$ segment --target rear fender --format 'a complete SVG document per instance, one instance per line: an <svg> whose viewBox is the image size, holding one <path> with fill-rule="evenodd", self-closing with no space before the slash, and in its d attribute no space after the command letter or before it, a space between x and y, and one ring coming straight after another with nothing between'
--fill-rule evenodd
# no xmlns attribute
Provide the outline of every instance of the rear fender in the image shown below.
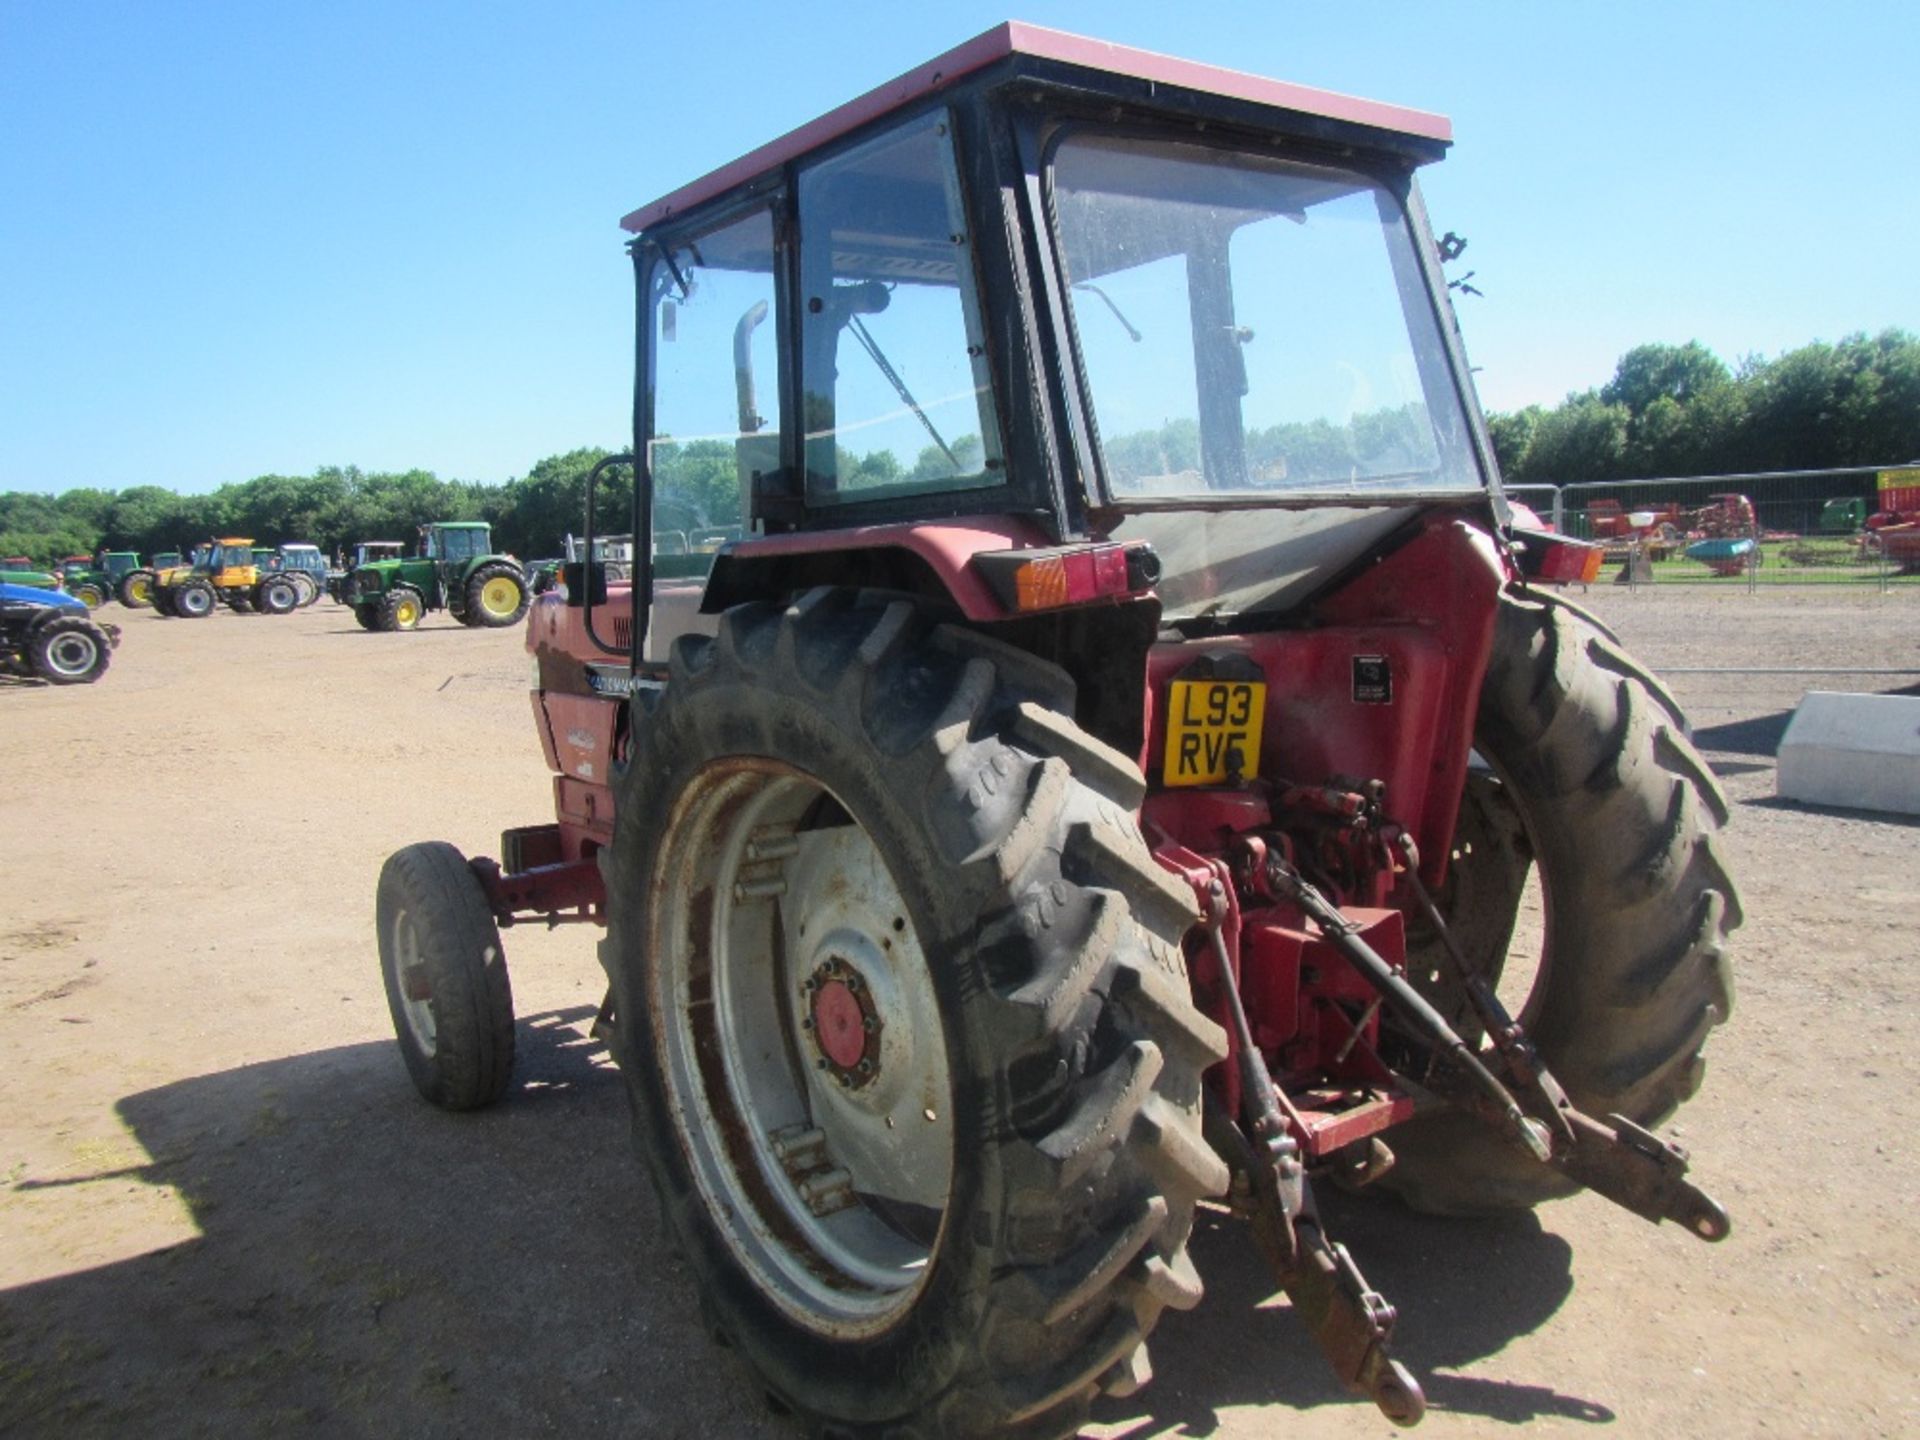
<svg viewBox="0 0 1920 1440"><path fill-rule="evenodd" d="M971 561L983 553L1050 548L1056 543L1034 523L1015 516L987 516L942 522L920 522L789 533L733 542L720 550L705 589L701 610L711 615L751 600L778 600L817 585L886 589L952 605L967 621L992 622L1010 618L1010 612Z"/></svg>

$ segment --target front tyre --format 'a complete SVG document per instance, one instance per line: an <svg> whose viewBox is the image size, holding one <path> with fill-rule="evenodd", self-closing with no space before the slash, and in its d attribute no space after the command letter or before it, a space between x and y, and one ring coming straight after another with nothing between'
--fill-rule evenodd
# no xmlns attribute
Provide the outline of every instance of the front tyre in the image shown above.
<svg viewBox="0 0 1920 1440"><path fill-rule="evenodd" d="M397 587L387 592L380 603L378 628L385 631L409 631L418 628L425 612L424 600L420 593L408 587Z"/></svg>
<svg viewBox="0 0 1920 1440"><path fill-rule="evenodd" d="M381 968L393 1023L408 1072L423 1097L441 1108L458 1111L484 1107L500 1099L509 1084L514 1056L514 1018L504 950L484 890L457 848L439 841L408 846L389 857L377 882L376 911Z"/></svg>
<svg viewBox="0 0 1920 1440"><path fill-rule="evenodd" d="M478 567L464 588L464 605L460 620L470 626L496 628L516 624L524 615L530 602L525 580L514 568L503 563L492 563Z"/></svg>
<svg viewBox="0 0 1920 1440"><path fill-rule="evenodd" d="M173 590L171 598L171 612L181 618L204 618L211 614L217 602L216 594L212 586L203 580L191 580L181 584Z"/></svg>
<svg viewBox="0 0 1920 1440"><path fill-rule="evenodd" d="M86 581L76 584L70 593L90 610L95 610L104 605L109 597L105 586L95 581Z"/></svg>
<svg viewBox="0 0 1920 1440"><path fill-rule="evenodd" d="M1501 600L1494 651L1482 692L1474 743L1494 772L1470 779L1458 822L1448 883L1438 900L1471 965L1493 983L1522 957L1507 954L1528 871L1536 868L1545 912L1545 940L1530 985L1511 1007L1577 1108L1597 1117L1618 1113L1645 1127L1656 1126L1696 1091L1704 1073L1703 1046L1733 1004L1726 938L1742 921L1741 903L1715 842L1730 813L1712 772L1686 736L1683 716L1663 687L1597 626L1565 606L1535 596ZM1527 1159L1480 1123L1456 1114L1437 1114L1389 1135L1398 1162L1378 1183L1420 1209L1453 1215L1517 1209L1575 1190L1572 1181ZM1447 980L1437 937L1412 930L1409 967L1439 1007L1471 1034L1468 1006Z"/></svg>
<svg viewBox="0 0 1920 1440"><path fill-rule="evenodd" d="M105 671L109 662L109 648L100 630L89 620L77 614L57 617L44 621L36 627L29 642L29 657L33 672L56 685L94 683Z"/></svg>
<svg viewBox="0 0 1920 1440"><path fill-rule="evenodd" d="M758 604L727 612L716 637L679 640L659 703L636 720L633 752L619 778L615 844L602 855L611 924L602 948L617 1015L612 1042L633 1099L636 1142L702 1290L712 1325L736 1346L772 1394L829 1434L1069 1435L1098 1387L1125 1390L1145 1378L1144 1340L1164 1307L1195 1304L1201 1286L1185 1250L1197 1199L1224 1191L1228 1172L1200 1136L1200 1073L1225 1052L1222 1032L1192 1006L1180 945L1193 900L1151 860L1132 814L1144 787L1137 768L1072 724L1070 681L1052 666L963 630L931 627L913 608L820 589L785 611Z"/></svg>

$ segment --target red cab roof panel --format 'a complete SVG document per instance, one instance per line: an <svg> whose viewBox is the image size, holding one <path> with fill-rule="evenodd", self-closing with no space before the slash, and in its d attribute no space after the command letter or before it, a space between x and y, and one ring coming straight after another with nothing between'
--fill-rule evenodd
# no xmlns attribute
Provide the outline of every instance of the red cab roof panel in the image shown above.
<svg viewBox="0 0 1920 1440"><path fill-rule="evenodd" d="M1441 115L1279 81L1010 20L624 217L622 227L634 233L714 197L884 115L948 87L968 75L1010 56L1031 56L1141 80L1405 134L1441 144L1451 143L1451 123Z"/></svg>

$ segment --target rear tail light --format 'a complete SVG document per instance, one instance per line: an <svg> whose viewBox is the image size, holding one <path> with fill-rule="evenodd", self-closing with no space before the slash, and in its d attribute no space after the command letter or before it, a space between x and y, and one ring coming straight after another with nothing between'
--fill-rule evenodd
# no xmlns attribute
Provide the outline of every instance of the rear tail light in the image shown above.
<svg viewBox="0 0 1920 1440"><path fill-rule="evenodd" d="M1157 554L1147 545L1110 543L1039 551L1007 551L982 553L972 560L1009 610L1025 613L1069 607L1103 600L1127 598L1148 591L1161 575Z"/></svg>
<svg viewBox="0 0 1920 1440"><path fill-rule="evenodd" d="M1550 533L1516 529L1512 533L1520 569L1527 578L1554 584L1591 583L1597 578L1604 556L1604 547Z"/></svg>

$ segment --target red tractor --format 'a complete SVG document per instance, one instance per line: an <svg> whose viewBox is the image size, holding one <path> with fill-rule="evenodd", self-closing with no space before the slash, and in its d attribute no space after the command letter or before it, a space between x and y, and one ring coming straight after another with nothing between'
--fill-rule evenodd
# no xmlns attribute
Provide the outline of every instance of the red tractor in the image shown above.
<svg viewBox="0 0 1920 1440"><path fill-rule="evenodd" d="M1715 843L1728 808L1670 696L1605 630L1542 583L1587 570L1596 551L1511 524L1413 176L1450 143L1445 119L1009 24L626 217L640 300L630 582L578 561L529 614L535 721L554 780L555 821L506 833L498 863L429 843L395 853L378 881L379 950L401 1050L421 1092L448 1109L487 1105L508 1087L515 1031L500 928L525 921L599 923L609 990L597 1028L626 1077L645 1166L717 1333L813 1434L1069 1435L1094 1395L1138 1388L1157 1317L1202 1299L1187 1241L1200 1201L1235 1209L1342 1381L1403 1424L1422 1414L1420 1386L1387 1350L1395 1314L1319 1219L1317 1185L1363 1186L1446 1215L1519 1208L1583 1188L1714 1241L1729 1222L1653 1128L1700 1083L1702 1046L1732 1001L1726 942L1742 911ZM1509 946L1530 874L1545 894L1544 951ZM713 554L653 537L739 530Z"/></svg>

